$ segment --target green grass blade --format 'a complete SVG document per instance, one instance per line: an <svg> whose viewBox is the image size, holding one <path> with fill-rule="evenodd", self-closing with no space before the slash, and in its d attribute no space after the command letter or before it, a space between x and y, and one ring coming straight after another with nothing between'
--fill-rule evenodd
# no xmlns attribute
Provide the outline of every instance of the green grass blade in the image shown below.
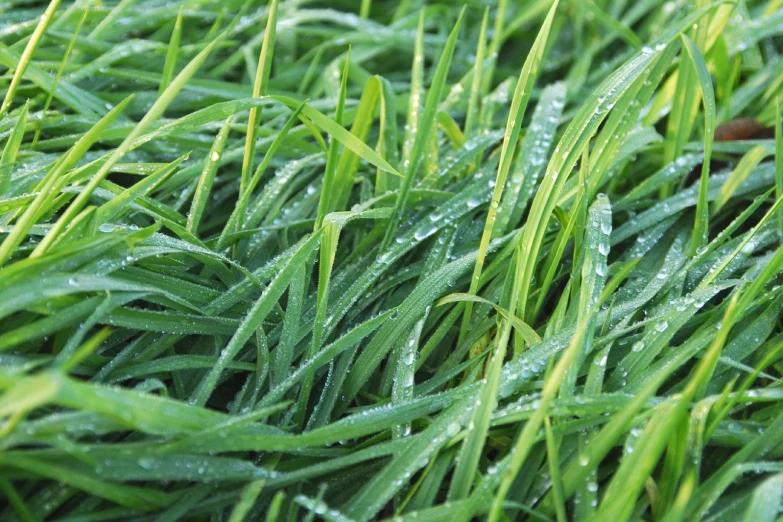
<svg viewBox="0 0 783 522"><path fill-rule="evenodd" d="M11 169L17 158L20 146L23 139L27 123L29 104L29 100L22 108L18 116L15 124L7 141L0 157L0 195L4 195L9 190L11 183Z"/></svg>
<svg viewBox="0 0 783 522"><path fill-rule="evenodd" d="M487 51L486 40L487 31L489 16L489 7L487 7L484 12L479 33L479 38L475 58L475 64L473 70L473 76L471 84L467 112L463 132L464 136L471 136L478 113L478 107L477 105L481 91L484 63Z"/></svg>
<svg viewBox="0 0 783 522"><path fill-rule="evenodd" d="M327 161L323 184L319 200L317 215L316 216L315 229L320 228L327 213L336 207L331 202L333 188L335 181L335 170L337 166L339 147L339 141L333 138L330 142L327 154ZM344 114L347 89L348 75L348 70L350 62L350 49L346 57L344 68L342 74L340 91L335 112L335 121L338 125L342 125Z"/></svg>
<svg viewBox="0 0 783 522"><path fill-rule="evenodd" d="M684 45L698 78L705 110L704 123L704 133L705 137L704 152L700 182L699 198L698 199L691 252L694 253L699 248L706 244L708 240L708 229L709 213L707 196L710 160L715 128L716 110L712 82L705 62L692 40L683 34L682 38ZM717 205L720 206L721 200L719 199Z"/></svg>
<svg viewBox="0 0 783 522"><path fill-rule="evenodd" d="M170 83L172 77L176 66L177 56L179 51L182 27L182 15L183 11L181 8L175 22L169 43L161 77L161 82L158 91L158 96L161 96Z"/></svg>
<svg viewBox="0 0 783 522"><path fill-rule="evenodd" d="M187 228L190 233L198 236L198 229L206 208L212 189L215 177L230 129L232 118L230 115L226 120L216 136L212 146L207 157L194 194L187 222Z"/></svg>

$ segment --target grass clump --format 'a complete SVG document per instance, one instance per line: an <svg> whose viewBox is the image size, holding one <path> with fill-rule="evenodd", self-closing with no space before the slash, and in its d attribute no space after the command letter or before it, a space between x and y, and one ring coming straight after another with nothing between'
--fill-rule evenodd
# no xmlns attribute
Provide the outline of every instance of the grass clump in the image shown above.
<svg viewBox="0 0 783 522"><path fill-rule="evenodd" d="M216 520L315 520L778 521L783 488L781 374L783 290L783 127L781 120L783 5L779 0L726 2L602 1L468 2L342 2L205 0L35 3L13 0L0 3L0 84L4 92L0 116L0 447L0 520Z"/></svg>

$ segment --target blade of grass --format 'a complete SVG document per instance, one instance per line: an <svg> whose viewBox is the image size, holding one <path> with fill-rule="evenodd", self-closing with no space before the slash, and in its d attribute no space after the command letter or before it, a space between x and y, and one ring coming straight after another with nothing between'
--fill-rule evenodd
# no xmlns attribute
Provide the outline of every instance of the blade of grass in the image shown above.
<svg viewBox="0 0 783 522"><path fill-rule="evenodd" d="M160 97L169 85L176 66L177 56L179 51L182 27L182 16L184 7L181 7L176 19L169 43L167 51L158 92L158 97Z"/></svg>
<svg viewBox="0 0 783 522"><path fill-rule="evenodd" d="M268 15L267 22L253 85L252 98L258 98L266 92L272 65L276 35L278 0L271 0ZM240 193L244 192L250 179L255 153L257 128L261 118L261 110L255 107L250 109L241 174Z"/></svg>
<svg viewBox="0 0 783 522"><path fill-rule="evenodd" d="M9 109L16 91L37 48L56 10L60 3L60 0L51 0L47 8L38 22L24 50L14 71L14 74L8 87L2 103L0 106L0 117Z"/></svg>
<svg viewBox="0 0 783 522"><path fill-rule="evenodd" d="M230 129L232 121L232 116L229 116L224 122L220 130L215 138L206 160L196 188L188 215L187 226L188 231L194 235L198 235L198 230L210 197L215 177Z"/></svg>
<svg viewBox="0 0 783 522"><path fill-rule="evenodd" d="M712 145L714 138L716 109L712 83L706 64L701 54L694 43L686 34L680 36L697 75L705 112L704 121L704 156L700 179L700 186L691 249L691 255L695 253L697 249L704 246L708 242L709 212L707 194L708 189L709 169Z"/></svg>

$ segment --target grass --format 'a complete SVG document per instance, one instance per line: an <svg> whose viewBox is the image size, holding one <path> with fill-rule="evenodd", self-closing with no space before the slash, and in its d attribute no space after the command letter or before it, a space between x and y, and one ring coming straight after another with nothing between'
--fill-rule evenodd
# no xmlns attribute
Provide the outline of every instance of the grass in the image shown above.
<svg viewBox="0 0 783 522"><path fill-rule="evenodd" d="M783 521L783 324L783 117L783 4L780 0L694 1L425 1L195 0L50 1L5 0L0 12L0 367L0 520L55 521L150 520L270 521L468 520L718 522ZM749 135L715 141L719 124L751 117L766 128L763 138Z"/></svg>

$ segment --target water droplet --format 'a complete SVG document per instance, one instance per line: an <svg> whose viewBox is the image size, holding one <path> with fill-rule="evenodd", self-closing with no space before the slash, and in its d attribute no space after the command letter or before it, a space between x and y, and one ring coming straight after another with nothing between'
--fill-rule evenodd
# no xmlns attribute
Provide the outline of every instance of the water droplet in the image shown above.
<svg viewBox="0 0 783 522"><path fill-rule="evenodd" d="M420 241L432 235L437 231L437 227L431 226L433 227L424 227L416 230L414 234L414 238L418 241Z"/></svg>
<svg viewBox="0 0 783 522"><path fill-rule="evenodd" d="M151 470L155 468L157 462L155 458L151 457L143 457L137 460L138 465L147 470Z"/></svg>
<svg viewBox="0 0 783 522"><path fill-rule="evenodd" d="M387 264L391 262L392 256L388 250L380 255L376 258L377 262L383 264Z"/></svg>

